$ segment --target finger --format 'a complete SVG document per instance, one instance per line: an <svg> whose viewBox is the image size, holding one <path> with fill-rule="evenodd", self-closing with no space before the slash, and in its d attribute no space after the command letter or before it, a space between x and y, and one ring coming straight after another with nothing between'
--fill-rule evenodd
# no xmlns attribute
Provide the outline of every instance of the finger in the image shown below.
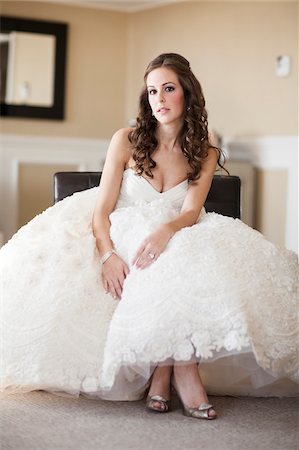
<svg viewBox="0 0 299 450"><path fill-rule="evenodd" d="M133 266L138 260L141 256L145 249L145 247L144 242L138 249L132 261Z"/></svg>
<svg viewBox="0 0 299 450"><path fill-rule="evenodd" d="M127 277L130 271L128 267L128 266L125 265L124 268L124 273L125 279Z"/></svg>
<svg viewBox="0 0 299 450"><path fill-rule="evenodd" d="M136 264L136 266L139 268L143 268L146 264L146 266L148 265L156 259L156 254L154 250L149 248L146 248Z"/></svg>
<svg viewBox="0 0 299 450"><path fill-rule="evenodd" d="M139 266L138 267L139 269L143 269L151 265L155 260L155 258L151 258L148 256L146 257L141 261L140 262Z"/></svg>
<svg viewBox="0 0 299 450"><path fill-rule="evenodd" d="M122 290L122 282L123 278L122 274L119 278L115 278L113 281L113 283L115 294L117 299L119 299L121 298Z"/></svg>
<svg viewBox="0 0 299 450"><path fill-rule="evenodd" d="M118 284L120 287L122 291L123 284L125 279L125 276L123 272L122 275L121 273L118 279Z"/></svg>
<svg viewBox="0 0 299 450"><path fill-rule="evenodd" d="M102 284L106 294L107 292L108 294L108 283L106 279L102 276Z"/></svg>
<svg viewBox="0 0 299 450"><path fill-rule="evenodd" d="M132 260L132 265L135 265L138 261L140 257L139 253L136 253Z"/></svg>
<svg viewBox="0 0 299 450"><path fill-rule="evenodd" d="M121 297L122 291L122 287L118 281L116 285L115 284L115 289L117 296L118 299L122 298Z"/></svg>
<svg viewBox="0 0 299 450"><path fill-rule="evenodd" d="M140 262L139 267L142 268L145 266L149 265L152 261L152 259L147 252L146 254L144 254Z"/></svg>
<svg viewBox="0 0 299 450"><path fill-rule="evenodd" d="M108 288L109 292L115 300L116 298L117 300L117 294L113 283L111 279L108 283Z"/></svg>
<svg viewBox="0 0 299 450"><path fill-rule="evenodd" d="M143 255L141 255L136 262L135 266L138 268L139 268L143 265L146 260L145 256Z"/></svg>
<svg viewBox="0 0 299 450"><path fill-rule="evenodd" d="M145 261L139 268L140 270L141 268L141 270L146 268L150 266L153 262L153 260L149 260L151 261Z"/></svg>

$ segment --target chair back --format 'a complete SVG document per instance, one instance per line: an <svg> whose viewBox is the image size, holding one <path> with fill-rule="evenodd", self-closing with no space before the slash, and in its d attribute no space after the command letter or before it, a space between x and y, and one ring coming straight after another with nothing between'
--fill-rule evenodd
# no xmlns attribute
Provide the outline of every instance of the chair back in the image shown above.
<svg viewBox="0 0 299 450"><path fill-rule="evenodd" d="M240 178L236 176L218 175L214 175L211 187L204 206L207 212L215 212L224 215L236 218L240 218ZM55 203L74 193L89 189L99 185L101 177L101 172L58 172L54 174L54 201Z"/></svg>

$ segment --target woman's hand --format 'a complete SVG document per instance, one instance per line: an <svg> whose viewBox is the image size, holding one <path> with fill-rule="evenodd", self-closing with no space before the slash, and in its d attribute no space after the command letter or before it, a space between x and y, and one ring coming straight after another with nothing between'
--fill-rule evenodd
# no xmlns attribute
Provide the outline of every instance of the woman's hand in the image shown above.
<svg viewBox="0 0 299 450"><path fill-rule="evenodd" d="M129 268L121 258L117 254L112 254L102 265L102 280L105 291L113 296L114 299L120 299L121 297L123 286L124 281L127 276L129 272Z"/></svg>
<svg viewBox="0 0 299 450"><path fill-rule="evenodd" d="M173 234L169 228L165 225L161 225L144 240L140 246L132 262L133 266L135 264L137 268L142 269L147 267L155 261L165 249L169 241Z"/></svg>

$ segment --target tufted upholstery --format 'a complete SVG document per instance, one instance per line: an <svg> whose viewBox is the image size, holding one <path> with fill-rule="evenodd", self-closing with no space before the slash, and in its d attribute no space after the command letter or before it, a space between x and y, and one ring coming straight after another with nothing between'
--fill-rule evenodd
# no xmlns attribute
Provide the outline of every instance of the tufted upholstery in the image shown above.
<svg viewBox="0 0 299 450"><path fill-rule="evenodd" d="M215 175L206 201L205 206L207 212L215 212L236 218L240 218L240 178L236 176L227 176ZM101 172L59 172L54 174L54 201L55 203L74 193L97 186L99 184L101 176Z"/></svg>

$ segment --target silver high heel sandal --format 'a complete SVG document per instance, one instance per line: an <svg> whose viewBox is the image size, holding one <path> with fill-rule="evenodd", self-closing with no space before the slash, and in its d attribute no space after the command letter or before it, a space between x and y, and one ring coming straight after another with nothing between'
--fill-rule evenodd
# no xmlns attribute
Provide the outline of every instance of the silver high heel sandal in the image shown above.
<svg viewBox="0 0 299 450"><path fill-rule="evenodd" d="M171 401L166 399L159 395L147 395L146 402L146 408L151 411L159 413L165 413L169 411L170 407ZM156 368L155 368L149 381L148 385L151 386L151 385ZM169 382L170 384L170 379L172 372L172 367L169 376ZM159 406L155 405L158 403Z"/></svg>
<svg viewBox="0 0 299 450"><path fill-rule="evenodd" d="M165 413L169 411L170 405L170 401L169 401L158 395L150 396L148 394L146 401L146 408L154 412ZM155 403L159 403L159 407L155 406Z"/></svg>
<svg viewBox="0 0 299 450"><path fill-rule="evenodd" d="M183 415L194 418L199 419L212 420L217 418L217 416L216 411L214 416L209 416L209 411L214 410L215 412L213 405L208 403L203 402L197 407L189 407L183 402L173 377L172 377L171 381L173 389L174 389L182 405L183 409Z"/></svg>
<svg viewBox="0 0 299 450"><path fill-rule="evenodd" d="M217 415L211 416L209 416L209 412L210 410L214 410L213 405L206 403L201 403L197 408L193 408L186 406L181 400L183 407L183 413L185 416L200 419L212 420L217 418Z"/></svg>

